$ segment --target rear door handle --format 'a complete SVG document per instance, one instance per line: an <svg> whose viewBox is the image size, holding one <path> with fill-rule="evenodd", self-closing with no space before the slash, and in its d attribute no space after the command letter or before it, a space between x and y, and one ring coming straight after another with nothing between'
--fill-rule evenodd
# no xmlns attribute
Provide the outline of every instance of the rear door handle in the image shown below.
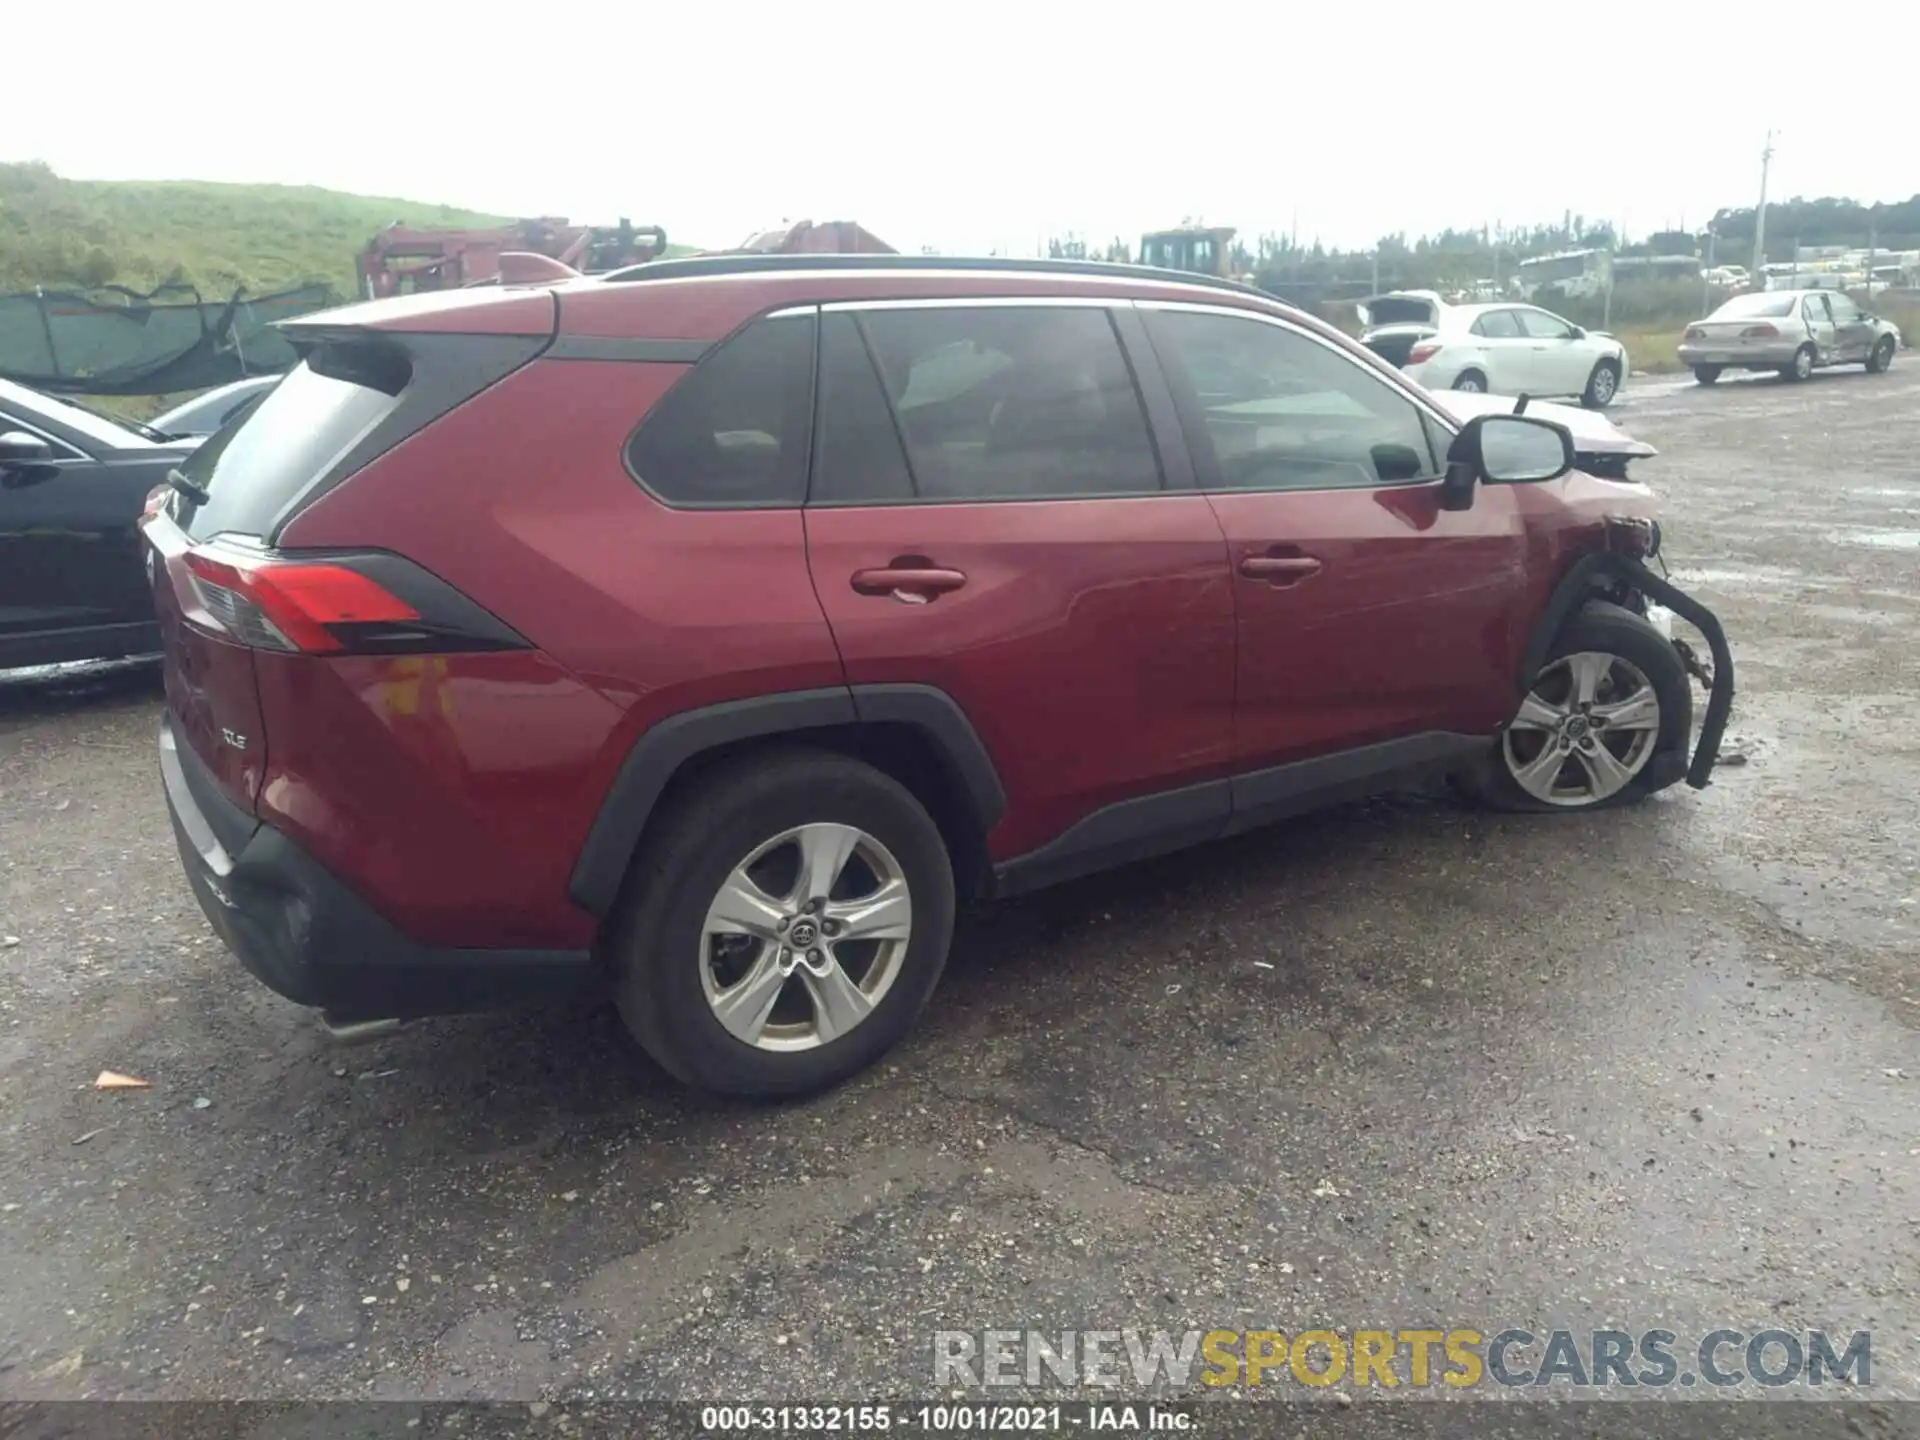
<svg viewBox="0 0 1920 1440"><path fill-rule="evenodd" d="M1305 556L1250 555L1242 558L1239 565L1240 573L1249 578L1265 580L1276 587L1293 584L1322 570L1322 562L1317 558Z"/></svg>
<svg viewBox="0 0 1920 1440"><path fill-rule="evenodd" d="M856 571L851 577L852 588L862 595L887 596L906 604L926 604L938 595L959 589L967 580L963 571L939 567L882 567Z"/></svg>

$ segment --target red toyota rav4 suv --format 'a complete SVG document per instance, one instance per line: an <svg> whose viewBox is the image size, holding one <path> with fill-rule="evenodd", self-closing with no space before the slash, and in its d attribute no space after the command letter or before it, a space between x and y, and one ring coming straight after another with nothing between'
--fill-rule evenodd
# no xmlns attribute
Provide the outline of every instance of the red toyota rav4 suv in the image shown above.
<svg viewBox="0 0 1920 1440"><path fill-rule="evenodd" d="M1708 779L1733 687L1714 618L1640 563L1659 546L1647 490L1575 473L1566 430L1523 416L1484 416L1459 429L1398 373L1324 325L1245 287L1129 267L865 257L742 257L655 263L616 275L376 301L290 324L305 359L245 422L213 439L155 494L143 524L167 657L161 764L185 869L212 923L249 971L338 1026L482 1008L607 984L640 1042L674 1075L717 1092L787 1095L832 1082L871 1062L903 1034L940 977L960 897L1004 895L1242 830L1332 800L1449 772L1504 806L1581 811ZM1688 656L1644 618L1649 596L1700 625L1717 659L1712 701L1690 769Z"/></svg>

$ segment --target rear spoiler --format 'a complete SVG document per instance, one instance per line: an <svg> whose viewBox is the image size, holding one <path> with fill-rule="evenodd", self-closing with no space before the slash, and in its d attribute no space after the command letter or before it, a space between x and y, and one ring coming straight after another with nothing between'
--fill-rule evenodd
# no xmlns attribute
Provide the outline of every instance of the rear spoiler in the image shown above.
<svg viewBox="0 0 1920 1440"><path fill-rule="evenodd" d="M545 289L507 290L489 287L442 290L361 302L278 321L275 327L298 351L322 343L369 339L374 334L508 336L551 341L558 329L558 298Z"/></svg>

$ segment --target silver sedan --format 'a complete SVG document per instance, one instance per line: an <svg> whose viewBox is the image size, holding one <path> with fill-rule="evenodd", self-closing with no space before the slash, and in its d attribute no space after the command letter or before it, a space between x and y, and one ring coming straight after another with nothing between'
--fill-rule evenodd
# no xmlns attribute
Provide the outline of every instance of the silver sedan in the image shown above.
<svg viewBox="0 0 1920 1440"><path fill-rule="evenodd" d="M1898 326L1864 311L1844 292L1825 290L1759 291L1731 298L1706 318L1687 327L1677 354L1701 384L1713 384L1726 369L1777 371L1785 380L1805 380L1818 367L1858 363L1874 374L1887 369L1901 343Z"/></svg>

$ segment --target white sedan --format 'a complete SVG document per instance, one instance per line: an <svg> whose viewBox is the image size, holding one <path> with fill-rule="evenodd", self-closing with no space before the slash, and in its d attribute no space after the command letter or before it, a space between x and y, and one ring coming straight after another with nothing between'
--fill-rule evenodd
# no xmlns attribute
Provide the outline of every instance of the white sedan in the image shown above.
<svg viewBox="0 0 1920 1440"><path fill-rule="evenodd" d="M1513 395L1577 397L1587 408L1603 408L1612 402L1630 367L1622 342L1603 332L1590 332L1540 307L1514 302L1451 305L1432 291L1406 291L1372 298L1356 307L1364 328L1360 341L1428 389Z"/></svg>

